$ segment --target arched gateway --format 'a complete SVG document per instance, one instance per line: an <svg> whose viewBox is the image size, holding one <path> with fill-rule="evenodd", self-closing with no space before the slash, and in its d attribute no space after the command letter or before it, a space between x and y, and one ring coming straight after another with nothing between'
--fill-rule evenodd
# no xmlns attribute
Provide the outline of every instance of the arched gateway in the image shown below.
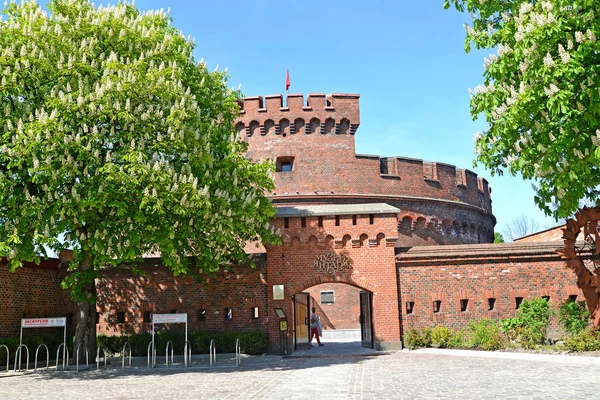
<svg viewBox="0 0 600 400"><path fill-rule="evenodd" d="M397 238L397 216L400 210L388 204L377 204L323 205L280 207L273 225L282 231L282 245L266 246L267 258L268 309L273 318L269 318L270 352L278 352L280 323L274 309L281 309L288 320L288 348L292 348L299 327L295 321L299 309L294 307L295 296L307 288L327 282L345 283L363 289L363 332L372 332L372 345L378 349L401 349L398 301L398 288L394 248ZM373 313L365 316L367 310ZM363 340L364 346L369 340ZM367 326L372 322L372 327Z"/></svg>

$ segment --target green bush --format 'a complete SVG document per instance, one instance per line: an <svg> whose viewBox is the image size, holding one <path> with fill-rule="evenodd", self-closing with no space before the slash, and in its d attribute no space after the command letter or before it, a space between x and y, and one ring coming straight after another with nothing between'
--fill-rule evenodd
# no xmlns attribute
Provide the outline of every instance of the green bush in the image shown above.
<svg viewBox="0 0 600 400"><path fill-rule="evenodd" d="M466 346L465 341L465 333L464 328L453 333L450 339L447 344L447 348L463 348Z"/></svg>
<svg viewBox="0 0 600 400"><path fill-rule="evenodd" d="M451 339L454 334L454 331L446 327L442 326L436 326L431 330L431 335L432 347L441 348L447 348L449 343Z"/></svg>
<svg viewBox="0 0 600 400"><path fill-rule="evenodd" d="M517 312L517 316L513 318L509 318L501 321L502 330L510 341L516 342L525 348L535 348L536 345L543 344L546 334L548 325L553 312L547 300L542 298L534 298L528 301L523 301Z"/></svg>
<svg viewBox="0 0 600 400"><path fill-rule="evenodd" d="M489 319L483 319L476 321L470 321L468 327L468 334L469 338L468 343L469 347L485 350L496 350L501 348L502 344L499 325L496 322Z"/></svg>
<svg viewBox="0 0 600 400"><path fill-rule="evenodd" d="M421 330L416 329L412 328L407 331L405 335L405 339L407 346L411 349L415 349L422 348L431 347L432 343L431 334L431 328L426 327Z"/></svg>
<svg viewBox="0 0 600 400"><path fill-rule="evenodd" d="M585 301L580 301L578 302L570 298L560 304L559 311L559 320L565 331L571 334L577 334L583 332L588 327L589 323L590 315L587 309Z"/></svg>
<svg viewBox="0 0 600 400"><path fill-rule="evenodd" d="M565 339L565 343L564 345L567 350L575 352L590 351L595 351L600 350L600 330L596 329L592 330L585 330L568 337Z"/></svg>

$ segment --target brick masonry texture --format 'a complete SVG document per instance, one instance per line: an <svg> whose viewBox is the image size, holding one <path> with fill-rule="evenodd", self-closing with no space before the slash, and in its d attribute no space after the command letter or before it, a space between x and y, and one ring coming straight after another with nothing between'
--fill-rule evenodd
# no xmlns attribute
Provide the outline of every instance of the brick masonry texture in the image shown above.
<svg viewBox="0 0 600 400"><path fill-rule="evenodd" d="M529 242L535 242L558 241L562 241L563 230L567 226L563 225L551 228L538 232L515 239L514 242L522 243Z"/></svg>
<svg viewBox="0 0 600 400"><path fill-rule="evenodd" d="M402 157L386 157L355 154L354 134L359 127L359 95L343 94L308 94L307 99L309 106L304 105L302 95L288 95L286 107L281 95L245 98L242 104L243 112L237 124L238 134L249 143L248 157L255 160L271 159L277 162L292 162L292 171L275 173L276 190L269 195L276 204L319 203L340 203L385 202L401 209L398 219L401 233L397 246L474 243L492 243L495 220L491 212L490 189L486 180L467 170L446 164Z"/></svg>
<svg viewBox="0 0 600 400"><path fill-rule="evenodd" d="M399 295L403 330L441 325L458 329L466 326L470 320L485 318L497 320L515 316L517 307L516 298L526 300L548 296L552 307L557 310L560 303L575 294L579 300L583 300L583 294L577 286L576 276L565 267L564 263L553 250L561 246L561 242L551 242L545 244L543 249L532 246L523 251L514 251L520 244L496 245L488 245L488 249L478 249L473 246L453 246L439 247L434 251L418 254L421 249L415 248L398 255ZM560 337L557 319L553 318L549 332L551 336ZM439 312L434 312L434 301L441 301ZM468 300L466 310L461 311L461 300ZM490 299L495 299L494 308L490 310ZM454 252L454 247L462 247L459 252ZM408 312L412 305L412 313Z"/></svg>
<svg viewBox="0 0 600 400"><path fill-rule="evenodd" d="M549 296L553 308L570 295L581 295L574 276L555 253L561 242L543 243L539 240L556 240L557 230L551 230L527 237L516 243L493 245L494 216L487 182L470 171L442 163L397 157L384 157L355 154L354 136L360 124L359 94L309 94L305 103L303 95L276 95L245 98L241 105L242 112L236 126L239 135L249 143L248 157L255 160L273 159L280 170L291 164L291 171L274 173L276 189L268 195L276 206L387 203L399 209L399 213L368 215L335 215L275 218L270 223L282 232L282 245L265 244L256 256L259 267L233 266L216 274L192 278L175 277L155 259L146 259L140 267L147 273L139 277L124 269L108 268L97 282L98 332L109 336L148 331L151 323L143 321L151 313L188 312L189 329L210 332L260 330L268 334L270 352L279 352L280 326L274 308L282 308L288 319L287 345L293 347L294 295L307 291L319 301L321 290L334 289L336 298L334 305L315 303L327 329L354 329L359 327L359 292L363 290L372 293L374 342L377 348L399 348L403 331L441 324L455 328L462 328L471 320L482 318L502 319L516 314L516 299ZM29 264L13 273L9 273L5 263L0 265L0 336L18 335L21 317L63 316L76 315L74 304L59 285L66 272L60 260L44 260L40 266ZM274 299L273 288L280 285L284 287L283 299ZM232 320L225 319L227 308L232 308ZM441 301L439 312L434 312L434 301ZM465 311L461 311L461 300L468 300ZM496 299L493 310L488 310L491 298ZM68 254L61 254L62 263L68 262ZM556 334L557 324L553 320L552 330ZM200 310L207 310L204 319Z"/></svg>

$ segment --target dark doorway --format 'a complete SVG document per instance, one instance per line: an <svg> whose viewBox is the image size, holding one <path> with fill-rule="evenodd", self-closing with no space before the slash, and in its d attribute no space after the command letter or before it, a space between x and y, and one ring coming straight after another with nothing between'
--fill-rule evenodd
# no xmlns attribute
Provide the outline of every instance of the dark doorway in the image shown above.
<svg viewBox="0 0 600 400"><path fill-rule="evenodd" d="M365 291L360 291L360 312L361 334L361 341L362 347L373 348L373 336L372 313L372 293Z"/></svg>
<svg viewBox="0 0 600 400"><path fill-rule="evenodd" d="M310 337L309 321L310 317L310 295L307 293L297 293L294 297L294 341L296 350L305 349L310 349L311 346L309 341Z"/></svg>

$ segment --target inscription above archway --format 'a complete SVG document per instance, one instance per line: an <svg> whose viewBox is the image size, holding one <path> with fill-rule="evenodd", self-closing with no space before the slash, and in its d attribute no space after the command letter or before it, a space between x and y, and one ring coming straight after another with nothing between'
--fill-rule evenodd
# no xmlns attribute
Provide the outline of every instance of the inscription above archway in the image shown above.
<svg viewBox="0 0 600 400"><path fill-rule="evenodd" d="M339 273L352 268L352 264L351 259L344 254L339 254L339 255L332 251L328 251L318 256L317 256L312 265L321 273L326 273L332 275Z"/></svg>

